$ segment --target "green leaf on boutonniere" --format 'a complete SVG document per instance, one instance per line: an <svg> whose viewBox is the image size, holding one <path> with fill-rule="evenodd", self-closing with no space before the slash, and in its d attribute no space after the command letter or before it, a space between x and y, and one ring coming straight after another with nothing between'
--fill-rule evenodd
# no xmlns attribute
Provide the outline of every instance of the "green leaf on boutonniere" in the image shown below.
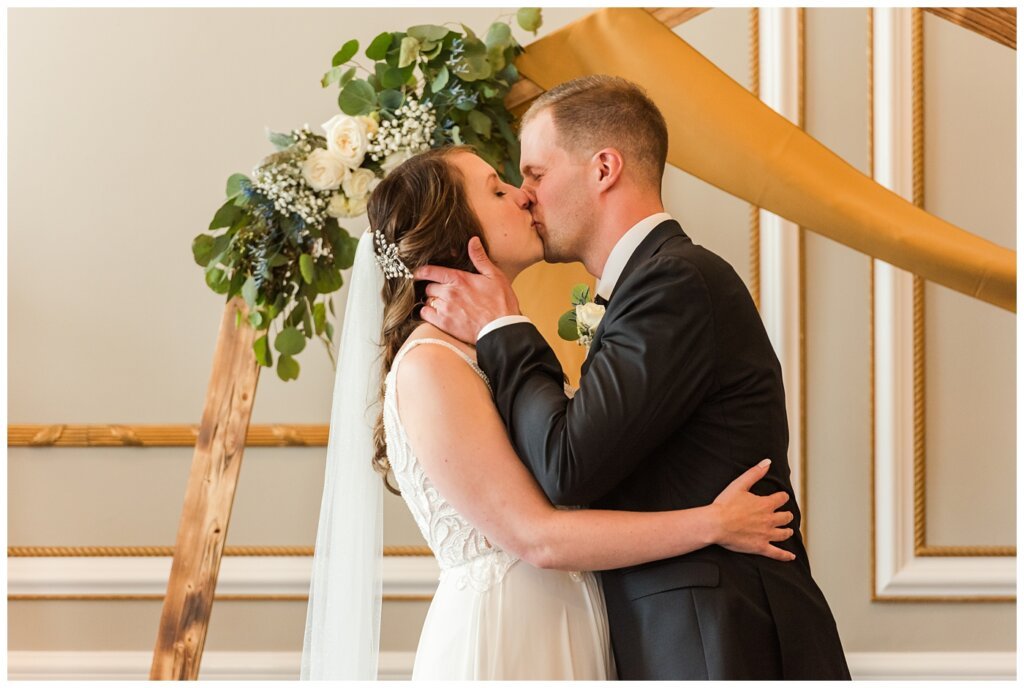
<svg viewBox="0 0 1024 688"><path fill-rule="evenodd" d="M576 317L575 308L560 316L558 323L558 333L561 338L570 341L575 341L579 339L579 334Z"/></svg>
<svg viewBox="0 0 1024 688"><path fill-rule="evenodd" d="M578 284L573 287L571 301L574 306L584 304L590 301L590 289L588 285L584 284Z"/></svg>

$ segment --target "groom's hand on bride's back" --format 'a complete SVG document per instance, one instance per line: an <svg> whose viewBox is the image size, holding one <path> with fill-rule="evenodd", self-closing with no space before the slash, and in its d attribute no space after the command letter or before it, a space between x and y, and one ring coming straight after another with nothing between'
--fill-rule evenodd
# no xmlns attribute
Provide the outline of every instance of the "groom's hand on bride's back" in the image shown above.
<svg viewBox="0 0 1024 688"><path fill-rule="evenodd" d="M789 500L789 495L783 491L765 496L755 495L749 491L768 471L771 462L766 459L739 476L723 490L709 507L714 511L717 529L712 542L732 551L760 555L783 561L790 561L796 558L794 554L774 546L770 543L784 541L793 535L793 529L786 527L793 519L792 512L778 510Z"/></svg>
<svg viewBox="0 0 1024 688"><path fill-rule="evenodd" d="M505 274L489 259L479 238L472 237L468 247L469 255L479 274L439 266L429 265L418 268L413 272L415 280L431 282L426 287L427 298L421 312L422 319L462 341L472 345L476 343L480 331L488 324L504 316L520 315L518 301Z"/></svg>

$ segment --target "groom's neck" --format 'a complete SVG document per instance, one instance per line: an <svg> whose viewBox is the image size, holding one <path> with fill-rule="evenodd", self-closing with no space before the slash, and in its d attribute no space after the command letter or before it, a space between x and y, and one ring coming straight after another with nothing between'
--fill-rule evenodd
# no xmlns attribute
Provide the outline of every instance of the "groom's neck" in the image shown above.
<svg viewBox="0 0 1024 688"><path fill-rule="evenodd" d="M655 213L664 212L664 207L659 196L646 195L607 204L598 214L597 230L592 235L592 239L588 244L582 261L590 274L600 280L609 256L616 244L632 227L645 218Z"/></svg>

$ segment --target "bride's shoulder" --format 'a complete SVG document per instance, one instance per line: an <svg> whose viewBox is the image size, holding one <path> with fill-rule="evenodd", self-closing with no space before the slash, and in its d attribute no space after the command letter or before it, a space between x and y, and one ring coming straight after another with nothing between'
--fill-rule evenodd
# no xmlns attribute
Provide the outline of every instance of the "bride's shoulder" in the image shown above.
<svg viewBox="0 0 1024 688"><path fill-rule="evenodd" d="M476 360L473 349L431 325L425 324L412 331L404 346L406 350L396 374L396 381L400 389L413 390L415 395L426 393L442 384L447 388L464 385L471 385L476 381L477 375L465 360L446 347L433 344L415 345L409 348L415 340L428 340L440 341L450 345L472 360Z"/></svg>

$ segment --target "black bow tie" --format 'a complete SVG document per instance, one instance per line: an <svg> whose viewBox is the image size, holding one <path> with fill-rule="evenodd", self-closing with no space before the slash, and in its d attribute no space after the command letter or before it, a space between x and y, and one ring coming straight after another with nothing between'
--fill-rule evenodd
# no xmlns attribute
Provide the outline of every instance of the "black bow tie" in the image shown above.
<svg viewBox="0 0 1024 688"><path fill-rule="evenodd" d="M601 296L595 293L594 303L601 306L605 306L608 304L608 300Z"/></svg>

